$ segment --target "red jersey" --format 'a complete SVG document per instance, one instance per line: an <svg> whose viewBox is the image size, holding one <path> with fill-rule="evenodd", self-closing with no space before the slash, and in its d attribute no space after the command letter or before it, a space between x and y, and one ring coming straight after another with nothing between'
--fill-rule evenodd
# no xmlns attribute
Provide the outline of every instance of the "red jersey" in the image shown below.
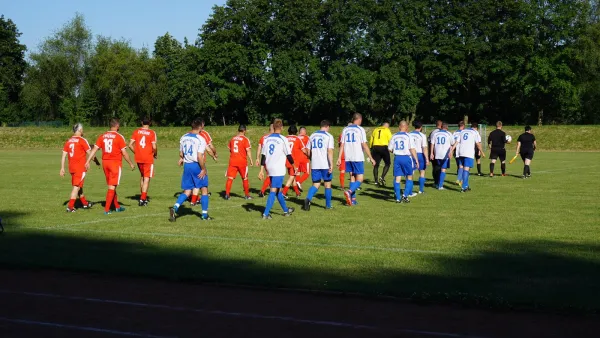
<svg viewBox="0 0 600 338"><path fill-rule="evenodd" d="M212 143L212 139L210 135L207 131L203 130L198 134L205 139L207 145L213 144Z"/></svg>
<svg viewBox="0 0 600 338"><path fill-rule="evenodd" d="M301 162L302 159L307 157L306 156L302 151L305 147L304 143L300 137L295 135L289 135L286 137L290 148L291 153L296 165Z"/></svg>
<svg viewBox="0 0 600 338"><path fill-rule="evenodd" d="M344 147L340 146L342 145L342 138L343 134L340 134L338 138L338 145L340 149L340 151L342 154L342 162L344 159Z"/></svg>
<svg viewBox="0 0 600 338"><path fill-rule="evenodd" d="M127 147L125 139L122 135L115 131L108 131L100 136L97 140L95 145L102 150L102 161L122 161L122 150Z"/></svg>
<svg viewBox="0 0 600 338"><path fill-rule="evenodd" d="M86 154L91 148L88 142L85 138L78 136L74 136L67 140L62 150L67 153L69 158L69 172L71 173L86 172L85 168L86 158Z"/></svg>
<svg viewBox="0 0 600 338"><path fill-rule="evenodd" d="M251 145L249 140L246 136L240 135L242 136L236 136L231 139L228 144L228 148L230 152L229 166L236 167L243 167L247 166L247 150L251 149Z"/></svg>
<svg viewBox="0 0 600 338"><path fill-rule="evenodd" d="M300 135L302 136L298 136L302 141L304 145L304 147L308 149L309 147L310 137L306 135ZM304 153L302 158L301 156L301 162L308 162L309 160L308 156L305 154Z"/></svg>
<svg viewBox="0 0 600 338"><path fill-rule="evenodd" d="M131 140L135 141L134 149L135 155L135 162L140 163L145 163L152 164L154 161L154 151L152 145L156 143L157 141L156 133L152 130L148 129L140 128L132 133Z"/></svg>
<svg viewBox="0 0 600 338"><path fill-rule="evenodd" d="M262 146L264 146L264 142L265 138L269 136L270 135L272 134L269 133L264 135L260 138L259 143L259 145Z"/></svg>

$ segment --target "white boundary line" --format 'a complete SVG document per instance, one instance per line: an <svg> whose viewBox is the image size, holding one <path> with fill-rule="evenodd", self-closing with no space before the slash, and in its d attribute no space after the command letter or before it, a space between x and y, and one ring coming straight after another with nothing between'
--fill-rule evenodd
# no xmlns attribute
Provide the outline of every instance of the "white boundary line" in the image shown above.
<svg viewBox="0 0 600 338"><path fill-rule="evenodd" d="M168 338L165 336L159 336L147 334L131 332L114 330L91 327L81 326L62 324L51 322L34 321L34 320L19 319L0 317L0 321L8 322L12 323L28 325L44 326L48 327L61 328L73 330L92 332L110 334L115 335L136 337L153 338Z"/></svg>
<svg viewBox="0 0 600 338"><path fill-rule="evenodd" d="M476 338L478 337L451 333L405 329L383 328L375 326L344 322L304 319L287 316L265 315L253 313L233 312L218 310L211 310L200 308L193 308L146 303L94 298L69 296L45 293L21 292L0 289L0 293L45 298L49 298L89 302L96 303L138 307L145 308L166 310L182 312L191 312L222 316L243 318L280 321L311 325L336 327L376 331L393 331L399 333L408 333L439 337ZM157 337L144 335L141 337ZM4 319L0 316L0 320Z"/></svg>

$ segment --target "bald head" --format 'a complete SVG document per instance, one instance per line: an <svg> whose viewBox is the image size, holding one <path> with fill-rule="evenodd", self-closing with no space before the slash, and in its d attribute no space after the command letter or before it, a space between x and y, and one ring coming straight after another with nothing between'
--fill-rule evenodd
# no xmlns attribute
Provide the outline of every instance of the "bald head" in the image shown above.
<svg viewBox="0 0 600 338"><path fill-rule="evenodd" d="M441 120L437 120L436 123L436 128L440 129L442 127L443 121Z"/></svg>
<svg viewBox="0 0 600 338"><path fill-rule="evenodd" d="M362 115L359 113L354 113L352 116L352 123L356 125L361 125L362 123Z"/></svg>
<svg viewBox="0 0 600 338"><path fill-rule="evenodd" d="M408 130L408 123L404 120L402 120L399 125L400 131L403 132L407 132Z"/></svg>

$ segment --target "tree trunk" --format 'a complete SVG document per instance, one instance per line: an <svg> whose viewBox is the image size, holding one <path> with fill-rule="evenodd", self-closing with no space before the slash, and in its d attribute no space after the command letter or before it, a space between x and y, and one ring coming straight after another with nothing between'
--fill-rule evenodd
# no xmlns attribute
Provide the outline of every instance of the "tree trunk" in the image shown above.
<svg viewBox="0 0 600 338"><path fill-rule="evenodd" d="M542 126L543 115L544 111L542 108L538 113L538 126Z"/></svg>

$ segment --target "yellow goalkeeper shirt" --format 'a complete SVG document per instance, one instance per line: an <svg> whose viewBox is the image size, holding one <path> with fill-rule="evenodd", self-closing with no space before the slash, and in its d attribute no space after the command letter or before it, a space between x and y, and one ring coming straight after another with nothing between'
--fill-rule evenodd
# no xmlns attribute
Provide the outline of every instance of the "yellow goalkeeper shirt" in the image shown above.
<svg viewBox="0 0 600 338"><path fill-rule="evenodd" d="M391 133L390 129L382 126L377 128L373 130L370 140L369 145L370 147L377 146L385 146L387 147L392 137L392 133Z"/></svg>

